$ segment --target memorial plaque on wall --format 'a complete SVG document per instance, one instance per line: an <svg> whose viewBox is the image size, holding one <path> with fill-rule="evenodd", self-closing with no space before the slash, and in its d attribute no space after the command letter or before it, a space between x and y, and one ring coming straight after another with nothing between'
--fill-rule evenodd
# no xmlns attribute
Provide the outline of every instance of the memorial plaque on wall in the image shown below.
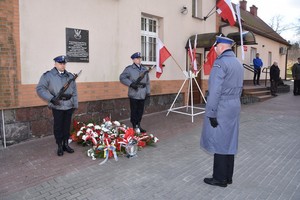
<svg viewBox="0 0 300 200"><path fill-rule="evenodd" d="M66 28L66 54L68 58L68 62L89 62L89 32L90 31L86 30L71 28Z"/></svg>

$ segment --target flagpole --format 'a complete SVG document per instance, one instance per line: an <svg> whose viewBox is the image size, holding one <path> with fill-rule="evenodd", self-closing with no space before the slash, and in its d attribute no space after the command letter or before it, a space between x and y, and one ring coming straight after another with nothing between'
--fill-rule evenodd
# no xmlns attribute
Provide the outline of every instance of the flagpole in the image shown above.
<svg viewBox="0 0 300 200"><path fill-rule="evenodd" d="M211 13L205 17L205 20L211 16L218 11L215 11Z"/></svg>
<svg viewBox="0 0 300 200"><path fill-rule="evenodd" d="M176 64L180 69L182 71L184 71L180 66L173 56L171 54L172 59L174 60Z"/></svg>

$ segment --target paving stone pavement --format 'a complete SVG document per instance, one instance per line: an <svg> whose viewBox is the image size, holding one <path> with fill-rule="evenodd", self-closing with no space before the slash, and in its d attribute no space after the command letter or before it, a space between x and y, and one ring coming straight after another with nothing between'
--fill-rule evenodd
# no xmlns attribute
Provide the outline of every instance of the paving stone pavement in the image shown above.
<svg viewBox="0 0 300 200"><path fill-rule="evenodd" d="M178 200L184 199L193 200L300 200L300 96L294 96L290 92L264 102L246 105L242 105L239 144L239 152L236 156L233 184L223 188L207 185L203 182L203 178L210 176L212 172L213 156L208 154L199 148L199 142L203 115L196 116L192 124L190 116L172 113L167 116L165 111L144 116L143 125L149 132L159 137L160 141L155 147L147 147L138 152L138 156L133 158L120 157L118 162L112 159L100 166L100 160L93 161L85 155L85 148L75 144L70 144L75 150L75 154L66 154L62 157L56 156L56 146L52 136L25 142L0 150L0 200L7 200L74 200L96 200L100 199L125 200L133 200L137 199L146 200L154 199L163 200L173 199ZM124 121L128 126L128 121Z"/></svg>

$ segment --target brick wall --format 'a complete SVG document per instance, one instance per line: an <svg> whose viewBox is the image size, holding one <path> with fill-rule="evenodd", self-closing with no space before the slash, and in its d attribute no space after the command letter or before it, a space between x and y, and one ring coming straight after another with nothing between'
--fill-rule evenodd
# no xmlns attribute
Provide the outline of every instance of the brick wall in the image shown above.
<svg viewBox="0 0 300 200"><path fill-rule="evenodd" d="M19 69L18 70L19 62L19 27L18 29L19 19L18 0L2 0L0 3L0 108L5 107L12 107L17 106L18 102L18 87L19 79L18 75Z"/></svg>
<svg viewBox="0 0 300 200"><path fill-rule="evenodd" d="M10 109L4 110L4 118L3 120L0 114L0 121L4 120L5 128L7 145L11 145L16 143L34 138L38 138L53 134L53 120L52 111L45 106L39 106L37 107L33 107ZM110 116L114 120L120 120L129 119L130 115L129 98L122 98L120 99L114 99L93 101L83 102L79 103L79 108L75 112L73 116L75 120L86 123L91 122L100 123L104 117ZM160 112L169 109L175 98L176 94L167 94L165 95L161 95L151 96L149 105L145 106L145 114L156 112ZM175 106L183 106L184 94L180 94L176 102ZM0 125L0 140L3 141L2 122ZM126 124L129 126L132 124Z"/></svg>

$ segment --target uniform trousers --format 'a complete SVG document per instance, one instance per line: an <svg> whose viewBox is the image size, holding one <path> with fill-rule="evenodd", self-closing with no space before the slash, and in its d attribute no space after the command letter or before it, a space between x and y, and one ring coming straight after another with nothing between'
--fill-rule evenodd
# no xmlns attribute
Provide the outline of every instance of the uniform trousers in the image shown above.
<svg viewBox="0 0 300 200"><path fill-rule="evenodd" d="M62 144L62 142L69 139L70 135L70 130L71 122L73 111L73 109L65 110L60 110L52 109L52 113L54 118L54 127L53 125L55 139L57 144Z"/></svg>
<svg viewBox="0 0 300 200"><path fill-rule="evenodd" d="M234 166L234 155L228 155L214 154L214 158L213 173L213 178L219 181L231 181L233 176Z"/></svg>
<svg viewBox="0 0 300 200"><path fill-rule="evenodd" d="M139 126L142 119L142 117L144 110L144 106L145 100L143 99L134 99L130 98L130 105L131 113L130 120L134 128L137 124Z"/></svg>

